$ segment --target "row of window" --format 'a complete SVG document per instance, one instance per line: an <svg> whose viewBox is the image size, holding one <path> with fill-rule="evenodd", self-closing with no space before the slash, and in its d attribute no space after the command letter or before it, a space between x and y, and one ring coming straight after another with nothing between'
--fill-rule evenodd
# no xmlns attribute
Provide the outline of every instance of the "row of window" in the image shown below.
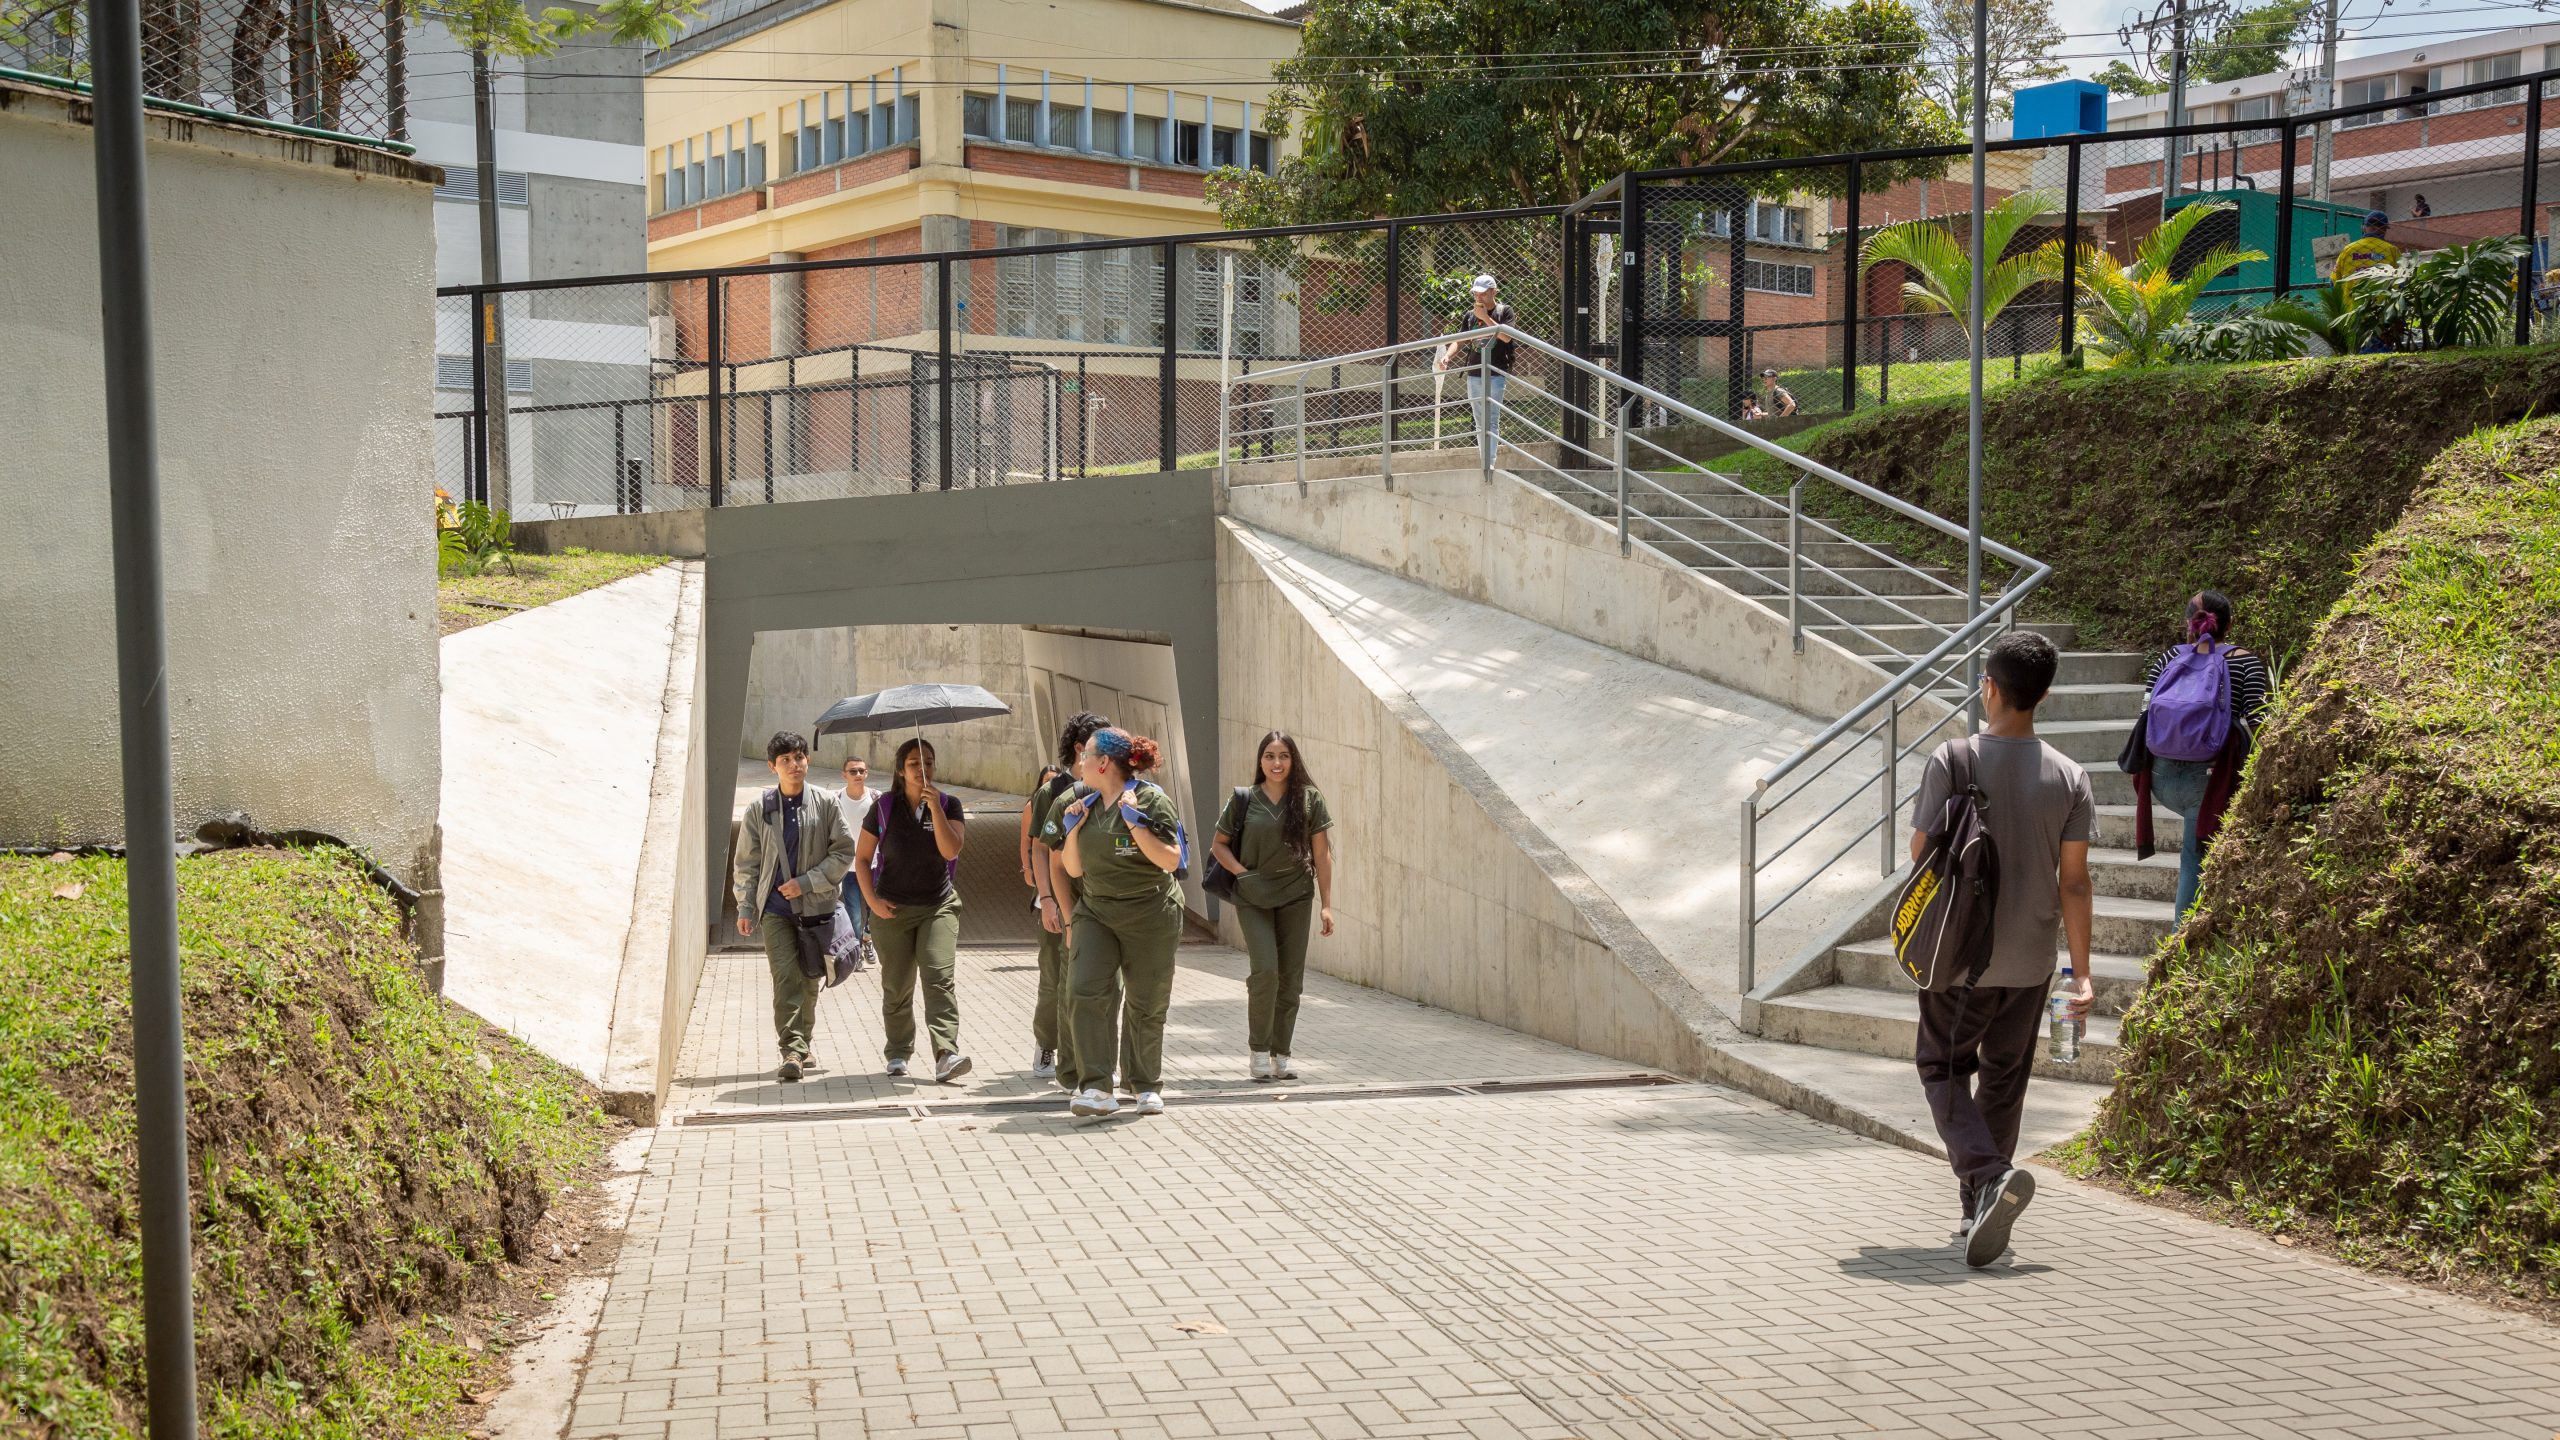
<svg viewBox="0 0 2560 1440"><path fill-rule="evenodd" d="M1174 96L1165 95L1165 114L1145 114L1136 108L1136 91L1127 91L1123 108L1061 103L1011 95L971 92L964 97L963 128L966 136L1170 166L1204 169L1237 166L1272 173L1277 162L1273 136L1174 116Z"/></svg>
<svg viewBox="0 0 2560 1440"><path fill-rule="evenodd" d="M1789 295L1810 296L1814 294L1814 270L1813 266L1746 260L1743 266L1743 280L1746 289Z"/></svg>
<svg viewBox="0 0 2560 1440"><path fill-rule="evenodd" d="M2516 104L2522 99L2521 87L2502 88L2446 101L2425 100L2431 92L2474 84L2490 84L2522 75L2524 54L2508 53L2401 74L2387 74L2340 81L2335 104L2341 107L2379 103L2399 98L2411 103L2367 112L2338 122L2339 129L2363 128L2456 111ZM2268 121L2309 107L2309 96L2297 90L2284 105L2285 97L2269 94L2231 102L2224 117L2235 122ZM2152 163L2163 158L2163 141L2155 137L2115 141L2109 148L2110 164ZM2231 138L2240 144L2273 143L2280 135L2273 127L2241 131ZM2188 140L2189 149L2212 149L2224 143L2218 135ZM2560 45L2544 47L2543 68L2560 65ZM2546 96L2560 96L2560 82L2545 82Z"/></svg>
<svg viewBox="0 0 2560 1440"><path fill-rule="evenodd" d="M754 138L754 122L748 120L742 140L735 125L665 147L665 166L660 175L659 210L671 210L764 185L766 176L766 147Z"/></svg>
<svg viewBox="0 0 2560 1440"><path fill-rule="evenodd" d="M819 115L813 120L808 101L799 102L796 127L785 150L793 160L793 173L802 173L912 142L917 138L920 122L920 97L896 92L883 100L875 81L868 105L853 106L851 86L846 88L844 114L833 114L831 97L820 97Z"/></svg>
<svg viewBox="0 0 2560 1440"><path fill-rule="evenodd" d="M1745 233L1750 239L1767 243L1797 246L1810 246L1810 224L1806 208L1753 200L1746 207ZM1730 238L1733 233L1729 210L1710 211L1706 224L1706 233L1717 238Z"/></svg>
<svg viewBox="0 0 2560 1440"><path fill-rule="evenodd" d="M1153 246L1002 257L997 262L997 331L1009 337L1152 346L1163 343L1165 267L1161 251ZM1184 289L1178 296L1177 317L1183 348L1211 354L1219 350L1223 252L1186 246L1177 248L1176 264ZM1293 342L1289 330L1274 333L1276 276L1256 258L1235 256L1234 354L1256 357ZM1005 226L998 229L998 245L1007 247L1071 242L1082 237L1047 230Z"/></svg>

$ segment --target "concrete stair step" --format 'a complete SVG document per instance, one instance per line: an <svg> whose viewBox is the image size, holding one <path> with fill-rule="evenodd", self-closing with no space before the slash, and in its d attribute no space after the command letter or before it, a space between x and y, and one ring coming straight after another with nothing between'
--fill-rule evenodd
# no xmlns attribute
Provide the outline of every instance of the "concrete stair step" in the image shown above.
<svg viewBox="0 0 2560 1440"><path fill-rule="evenodd" d="M2102 815L2110 809L2123 810L2129 815L2135 794L2132 777L2117 769L2112 756L2103 760L2082 762L2091 783L2093 796ZM2155 828L2155 843L2167 843L2160 836L2180 837L2184 833L2177 825L2176 818L2165 811L2157 811L2155 822L2166 821L2170 828L2163 833ZM2123 846L2129 848L2131 843L2129 826L2124 832Z"/></svg>
<svg viewBox="0 0 2560 1440"><path fill-rule="evenodd" d="M2132 727L2132 716L2120 719L2049 721L2038 718L2036 735L2057 750L2093 772L2102 767L2111 771Z"/></svg>
<svg viewBox="0 0 2560 1440"><path fill-rule="evenodd" d="M2144 656L2130 652L2100 651L2065 651L2062 656L2056 683L2080 685L2130 685L2139 688L2146 660Z"/></svg>
<svg viewBox="0 0 2560 1440"><path fill-rule="evenodd" d="M1944 1155L1911 1061L1811 1046L1751 1040L1721 1047L1737 1059L1788 1086L1783 1103L1806 1114L1934 1156ZM2028 1086L2017 1151L2021 1160L2078 1135L2092 1123L2107 1086L2047 1080Z"/></svg>
<svg viewBox="0 0 2560 1440"><path fill-rule="evenodd" d="M2036 711L2039 728L2052 723L2079 721L2120 721L2128 727L2139 714L2147 691L2139 684L2056 683Z"/></svg>
<svg viewBox="0 0 2560 1440"><path fill-rule="evenodd" d="M2089 855L2093 883L2099 896L2174 903L2179 855L2174 846L2147 859L2138 859L2129 842L2123 846L2106 845L2103 839L2093 845Z"/></svg>
<svg viewBox="0 0 2560 1440"><path fill-rule="evenodd" d="M2094 845L2131 854L2135 845L2135 810L2131 803L2111 804L2102 799L2097 809ZM2184 821L2172 811L2153 806L2154 849L2166 854L2173 867L2184 836ZM2109 769L2129 785L2131 779Z"/></svg>
<svg viewBox="0 0 2560 1440"><path fill-rule="evenodd" d="M1757 1006L1761 1040L1806 1044L1909 1062L1915 1054L1918 1024L1917 997L1907 988L1897 991L1836 984L1762 1002ZM2089 1018L2077 1062L2063 1066L2046 1057L2040 1033L2034 1073L2041 1077L2097 1084L2109 1083L2117 1066L2120 1025L2114 1016L2096 1015Z"/></svg>
<svg viewBox="0 0 2560 1440"><path fill-rule="evenodd" d="M1856 630L1826 623L1808 625L1808 629L1817 629L1853 653L1870 656L1891 655L1913 658L1927 653L1946 637L1946 625L1899 622L1884 624L1860 624ZM2017 627L2043 634L2067 654L2076 636L2076 626L2068 622L2038 620L2023 622Z"/></svg>
<svg viewBox="0 0 2560 1440"><path fill-rule="evenodd" d="M1807 563L1800 572L1800 583L1807 595L1843 595L1944 596L1961 594L1961 585L1943 571L1889 567L1876 562L1873 556L1861 556L1859 564ZM1781 554L1773 564L1694 566L1712 577L1732 585L1734 575L1751 575L1785 593L1790 574Z"/></svg>
<svg viewBox="0 0 2560 1440"><path fill-rule="evenodd" d="M1889 940L1881 938L1842 945L1833 951L1838 985L1911 994L1911 987L1903 977ZM2120 1018L2141 992L2147 980L2148 959L2093 952L2090 958L2095 984L2095 1009L2098 1014ZM2066 952L2057 954L2057 971Z"/></svg>
<svg viewBox="0 0 2560 1440"><path fill-rule="evenodd" d="M2099 894L2094 901L2092 952L2131 955L2147 959L2174 928L2174 903L2167 899L2153 899Z"/></svg>

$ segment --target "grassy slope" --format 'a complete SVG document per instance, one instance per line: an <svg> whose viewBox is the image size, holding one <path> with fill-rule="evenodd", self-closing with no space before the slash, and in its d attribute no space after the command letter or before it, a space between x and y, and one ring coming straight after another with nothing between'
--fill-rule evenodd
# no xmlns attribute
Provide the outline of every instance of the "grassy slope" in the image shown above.
<svg viewBox="0 0 2560 1440"><path fill-rule="evenodd" d="M425 993L413 975L395 909L342 854L231 851L180 862L201 1403L210 1437L452 1435L449 1410L474 1363L443 1318L488 1286L499 1258L522 1246L563 1174L600 1154L608 1126L580 1081ZM139 1433L141 1324L122 862L0 858L0 1434L119 1438Z"/></svg>
<svg viewBox="0 0 2560 1440"><path fill-rule="evenodd" d="M2430 458L2477 427L2560 412L2560 350L2547 347L2417 356L2355 357L2260 366L2065 373L2004 387L1985 400L1985 531L2056 567L2040 612L2080 621L2086 645L2143 648L2166 642L2185 596L2206 587L2234 596L2244 642L2280 658L2297 651L2343 589L2356 552L2400 515ZM1959 521L1965 513L1966 409L1960 399L1893 404L1804 432L1786 443L1860 480ZM1806 488L1810 503L1871 538L1899 541L1962 570L1962 545L1915 526L1872 519L1875 510L1816 485ZM1731 462L1741 479L1772 484L1777 463L1760 457Z"/></svg>
<svg viewBox="0 0 2560 1440"><path fill-rule="evenodd" d="M470 604L474 600L521 608L537 607L667 563L667 556L622 554L572 548L555 555L514 555L512 574L503 563L476 577L440 576L438 586L441 633L449 634L516 613L513 609Z"/></svg>
<svg viewBox="0 0 2560 1440"><path fill-rule="evenodd" d="M2084 1153L2137 1184L2228 1198L2266 1228L2307 1230L2364 1263L2495 1282L2522 1296L2560 1301L2560 422L2539 422L2459 442L2436 460L2410 513L2367 550L2292 680L2209 867L2202 905L2184 940L2163 948L2145 998L2126 1024L2126 1063Z"/></svg>

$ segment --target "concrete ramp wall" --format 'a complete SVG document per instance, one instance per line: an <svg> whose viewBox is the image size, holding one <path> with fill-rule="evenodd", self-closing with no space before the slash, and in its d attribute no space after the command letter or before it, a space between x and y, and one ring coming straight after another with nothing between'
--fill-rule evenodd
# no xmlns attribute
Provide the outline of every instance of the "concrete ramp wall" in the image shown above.
<svg viewBox="0 0 2560 1440"><path fill-rule="evenodd" d="M1475 761L1375 664L1326 611L1273 565L1278 552L1231 522L1221 522L1218 542L1222 753L1248 757L1261 731L1276 726L1294 733L1346 839L1335 863L1336 936L1315 940L1310 963L1330 974L1561 1043L1689 1076L1719 1068L1712 1047L1739 1038L1730 1022L1512 802ZM1241 944L1231 910L1220 923L1230 944Z"/></svg>

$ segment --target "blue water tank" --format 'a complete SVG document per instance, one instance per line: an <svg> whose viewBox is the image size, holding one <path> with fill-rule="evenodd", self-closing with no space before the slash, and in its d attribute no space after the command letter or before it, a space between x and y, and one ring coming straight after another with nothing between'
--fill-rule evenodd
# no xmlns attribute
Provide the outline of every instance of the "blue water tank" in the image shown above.
<svg viewBox="0 0 2560 1440"><path fill-rule="evenodd" d="M2040 138L2080 134L2106 133L2108 92L2102 85L2090 80L2070 79L2021 88L2013 94L2013 135L2020 138Z"/></svg>

